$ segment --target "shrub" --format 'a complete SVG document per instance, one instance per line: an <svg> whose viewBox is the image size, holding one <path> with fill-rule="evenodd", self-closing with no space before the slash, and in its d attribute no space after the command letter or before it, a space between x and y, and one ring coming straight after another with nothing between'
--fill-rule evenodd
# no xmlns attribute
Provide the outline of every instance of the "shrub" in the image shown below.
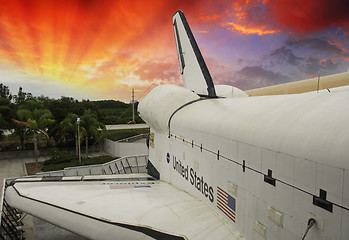
<svg viewBox="0 0 349 240"><path fill-rule="evenodd" d="M51 149L50 152L50 159L44 161L44 167L45 165L54 164L58 164L65 163L69 162L73 160L77 160L79 158L72 152L59 150L57 149Z"/></svg>

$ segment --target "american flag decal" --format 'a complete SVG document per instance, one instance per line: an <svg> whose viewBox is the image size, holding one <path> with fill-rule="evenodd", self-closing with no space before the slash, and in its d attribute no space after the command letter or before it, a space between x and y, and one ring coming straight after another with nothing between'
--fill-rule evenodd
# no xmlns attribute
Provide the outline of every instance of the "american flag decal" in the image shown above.
<svg viewBox="0 0 349 240"><path fill-rule="evenodd" d="M235 198L230 195L219 187L217 185L217 208L218 208L230 219L234 222L235 222L236 202Z"/></svg>

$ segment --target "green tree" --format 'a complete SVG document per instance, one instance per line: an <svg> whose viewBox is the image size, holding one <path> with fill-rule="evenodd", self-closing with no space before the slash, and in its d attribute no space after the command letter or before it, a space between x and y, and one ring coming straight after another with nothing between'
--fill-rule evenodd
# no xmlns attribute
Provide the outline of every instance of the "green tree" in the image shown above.
<svg viewBox="0 0 349 240"><path fill-rule="evenodd" d="M60 124L62 135L63 136L65 141L67 141L67 139L72 138L75 140L76 152L77 155L78 153L78 146L77 126L77 120L78 116L77 115L73 113L69 113L66 117Z"/></svg>
<svg viewBox="0 0 349 240"><path fill-rule="evenodd" d="M49 142L49 137L45 129L56 121L53 118L53 116L49 110L43 108L43 103L38 101L32 100L28 100L18 109L17 114L19 120L15 120L15 123L21 126L23 126L33 131L34 152L35 154L36 168L38 165L38 133L42 133L47 139Z"/></svg>
<svg viewBox="0 0 349 240"><path fill-rule="evenodd" d="M26 100L31 99L33 99L33 95L31 93L27 93L23 91L22 87L20 87L17 95L13 95L15 96L13 97L16 104L23 104Z"/></svg>
<svg viewBox="0 0 349 240"><path fill-rule="evenodd" d="M90 110L85 110L84 114L81 118L81 121L82 133L85 137L86 151L86 158L88 155L88 143L89 139L93 137L96 139L98 139L100 132L99 133L98 129L105 129L105 125L97 120L97 116L89 109Z"/></svg>
<svg viewBox="0 0 349 240"><path fill-rule="evenodd" d="M98 107L92 102L84 100L80 102L74 98L62 96L60 99L47 99L42 97L38 98L43 101L45 108L49 109L53 115L56 122L50 129L48 133L57 143L62 142L64 138L60 123L69 115L67 114L73 113L79 116L82 116L85 110L90 109L94 112L98 112Z"/></svg>
<svg viewBox="0 0 349 240"><path fill-rule="evenodd" d="M14 115L14 107L13 105L8 98L0 97L0 136L1 138L4 131L5 130L9 130L13 128L13 124L12 119Z"/></svg>
<svg viewBox="0 0 349 240"><path fill-rule="evenodd" d="M1 98L5 98L11 100L12 98L12 96L9 90L8 86L4 85L1 82L0 85L0 96Z"/></svg>
<svg viewBox="0 0 349 240"><path fill-rule="evenodd" d="M0 132L0 140L4 139L3 138L3 135L4 131L3 126L5 126L7 124L3 117L1 113L0 114L0 127L1 125Z"/></svg>
<svg viewBox="0 0 349 240"><path fill-rule="evenodd" d="M4 122L2 122L2 124L0 126L1 129L9 129L13 126L11 126L12 121L13 113L12 111L13 107L9 99L4 98L0 97L0 115L1 115Z"/></svg>
<svg viewBox="0 0 349 240"><path fill-rule="evenodd" d="M22 87L19 87L18 94L13 96L13 100L17 109L20 105L24 104L27 100L32 99L33 99L33 97L31 93L27 93L23 91ZM26 126L19 124L14 124L14 134L20 137L21 149L24 149L24 145L26 130ZM14 120L14 123L16 123L16 120ZM15 112L18 110L13 111Z"/></svg>

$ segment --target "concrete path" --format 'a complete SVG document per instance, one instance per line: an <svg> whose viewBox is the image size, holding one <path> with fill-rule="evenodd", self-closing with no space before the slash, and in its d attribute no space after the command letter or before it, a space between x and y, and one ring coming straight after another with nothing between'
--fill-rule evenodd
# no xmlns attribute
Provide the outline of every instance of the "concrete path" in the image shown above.
<svg viewBox="0 0 349 240"><path fill-rule="evenodd" d="M55 240L67 239L72 240L84 240L84 238L44 221L30 215L27 215L23 220L24 225L23 228L24 232L24 236L26 240L48 240L46 239ZM0 185L2 190L4 178L10 178L17 177L26 175L25 163L30 162L35 162L34 158L25 158L23 159L8 159L0 160ZM38 161L43 161L47 159L47 157L40 157Z"/></svg>
<svg viewBox="0 0 349 240"><path fill-rule="evenodd" d="M0 185L2 190L3 184L3 180L6 178L12 178L27 175L25 167L25 163L34 162L35 162L35 158L25 158L19 159L4 159L0 160ZM40 156L39 161L43 161L47 159L47 157L41 157Z"/></svg>
<svg viewBox="0 0 349 240"><path fill-rule="evenodd" d="M30 162L35 162L35 159L31 158L26 158L28 159L8 159L0 160L0 180L1 190L3 187L4 179L8 178L12 178L20 176L24 176L27 175L25 167L25 163ZM32 216L28 215L23 219L24 227L23 225L23 230L25 231L24 235L26 239L33 239L33 240L37 239L33 222ZM44 161L46 159L40 158L40 161ZM0 200L2 201L2 195Z"/></svg>

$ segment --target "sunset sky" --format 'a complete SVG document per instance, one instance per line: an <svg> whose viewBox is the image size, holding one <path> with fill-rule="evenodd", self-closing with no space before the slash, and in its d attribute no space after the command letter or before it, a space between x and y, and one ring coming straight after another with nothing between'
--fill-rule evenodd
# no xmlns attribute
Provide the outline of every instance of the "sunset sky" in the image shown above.
<svg viewBox="0 0 349 240"><path fill-rule="evenodd" d="M0 82L10 87L11 94L17 94L19 86L36 96L43 95L53 98L67 96L79 99L109 99L130 101L131 89L135 88L137 99L142 99L146 91L161 83L181 84L177 55L172 24L172 15L179 9L183 10L208 66L215 84L229 84L244 90L314 77L349 71L349 8L345 0L230 0L190 0L64 0L0 0Z"/></svg>

